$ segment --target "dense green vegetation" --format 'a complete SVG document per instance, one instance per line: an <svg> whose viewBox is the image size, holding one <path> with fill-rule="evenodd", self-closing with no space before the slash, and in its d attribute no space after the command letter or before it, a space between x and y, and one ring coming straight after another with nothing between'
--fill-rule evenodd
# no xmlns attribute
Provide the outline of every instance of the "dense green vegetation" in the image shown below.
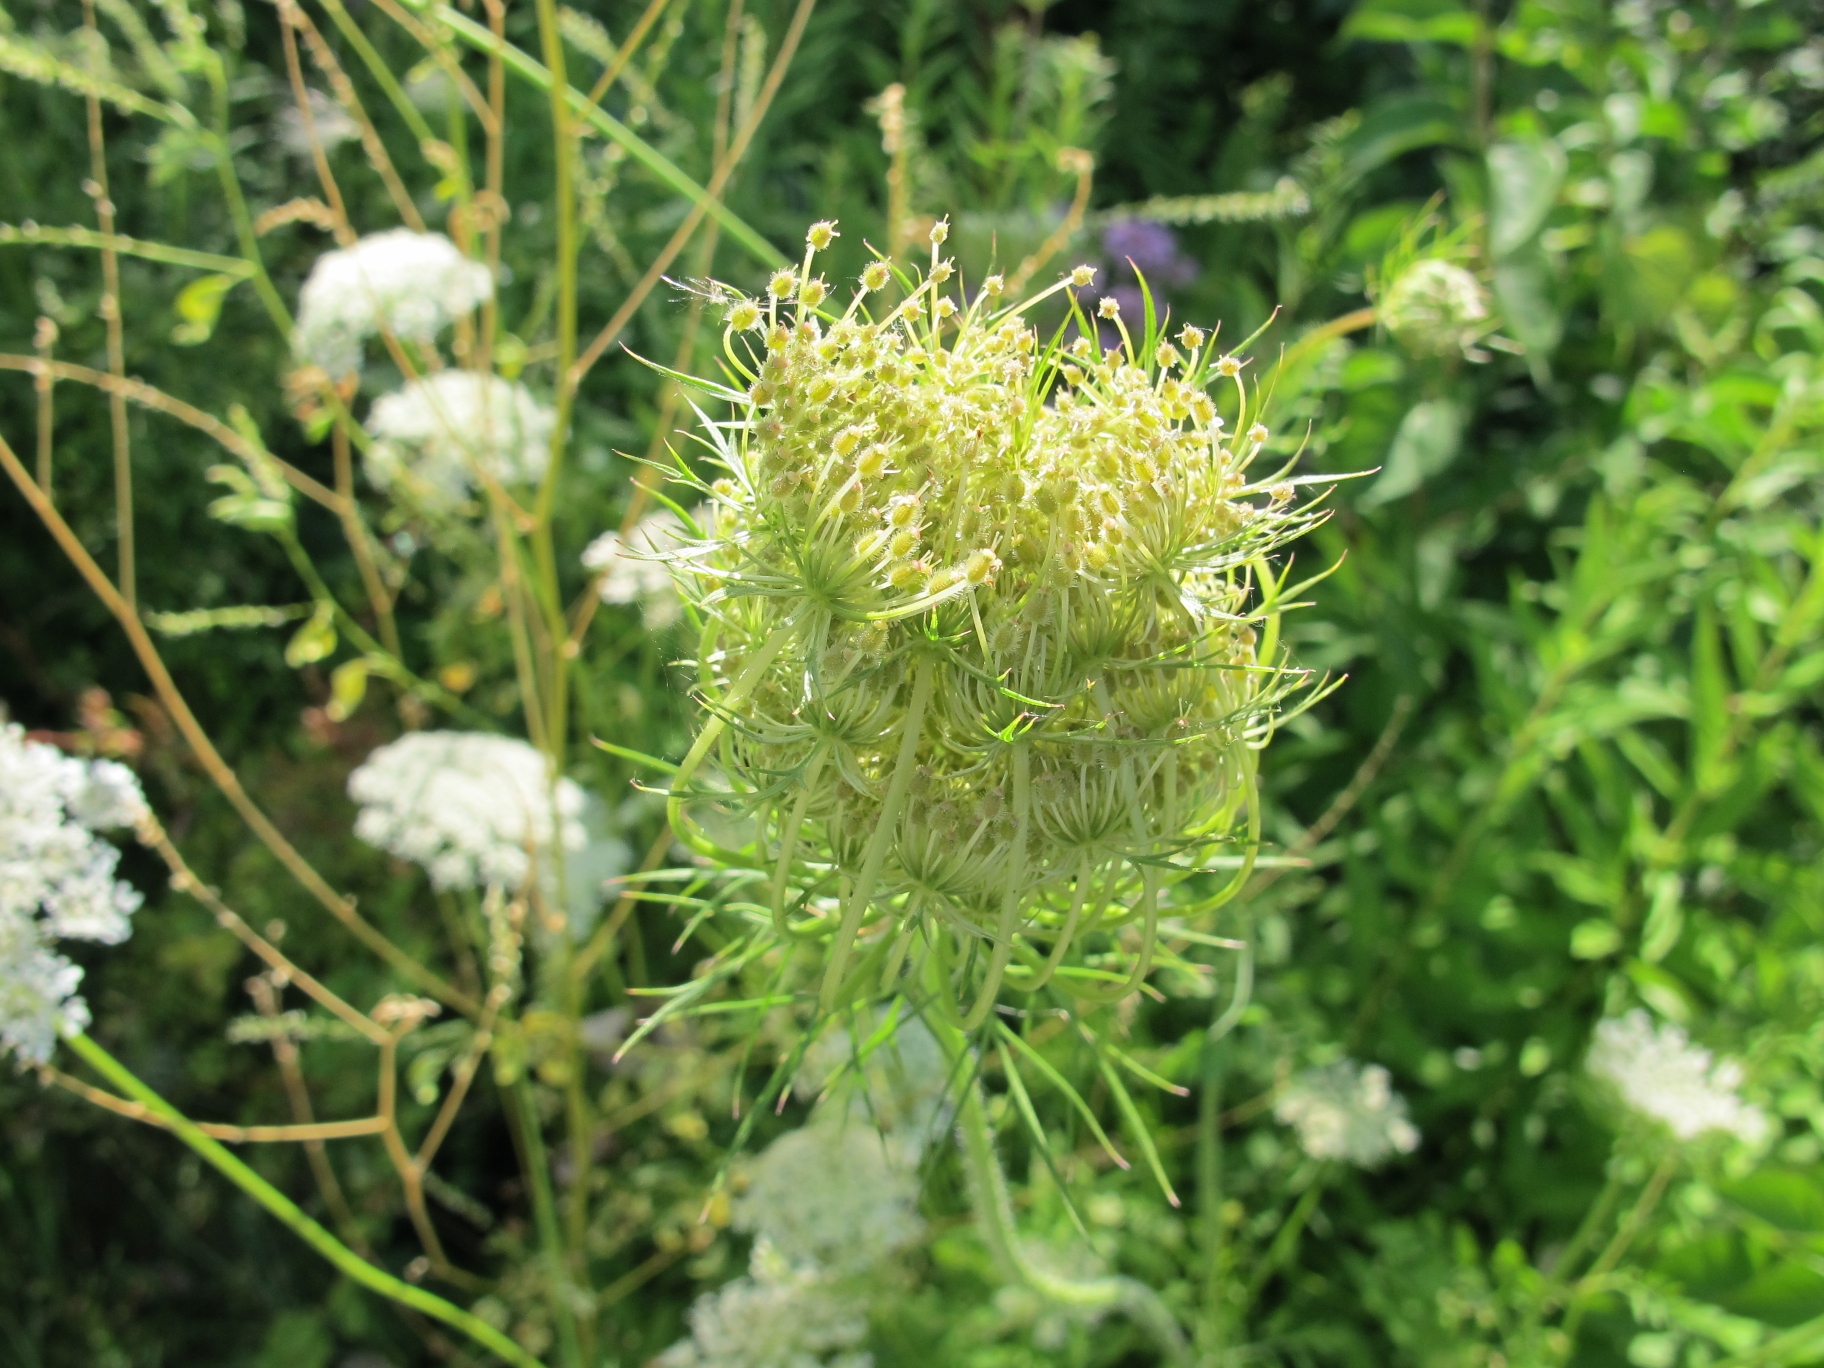
<svg viewBox="0 0 1824 1368"><path fill-rule="evenodd" d="M998 1054L982 1065L1022 1228L1071 1270L1099 1261L1158 1290L1206 1364L1789 1366L1824 1361L1824 522L1824 13L1813 3L1377 0L1256 6L1167 0L1042 4L819 3L724 197L736 217L790 256L813 218L842 220L827 272L847 279L906 221L949 214L964 277L1022 258L1064 222L1075 231L1042 278L1085 258L1120 282L1130 252L1174 316L1246 338L1273 388L1271 455L1338 477L1327 521L1295 548L1297 579L1332 566L1282 627L1296 664L1344 680L1263 752L1262 867L1202 931L1251 945L1252 997L1230 1024L1236 956L1186 941L1159 986L1106 1014L1121 1050L1178 1091L1137 1086L1126 1116L1091 1051L1039 1025L1025 1033L1136 1163L1116 1169L1062 1090L1033 1094L1050 1145L1040 1150ZM25 1366L218 1364L279 1368L478 1361L426 1324L353 1287L165 1134L104 1113L24 1072L0 1081L0 1360ZM564 1361L509 1099L516 1070L547 1117L582 1069L597 1122L587 1263L597 1363L634 1368L680 1338L690 1303L746 1266L747 1237L698 1215L727 1158L802 1122L804 1098L752 1120L752 1099L793 1046L788 1012L681 1020L628 1054L564 1036L527 1003L509 1071L484 1075L441 1160L436 1229L477 1285L426 1284L486 1310L547 1362ZM285 952L362 1004L407 986L355 945L252 837L188 751L121 635L9 484L0 505L0 695L11 718L132 759L188 864L255 928L282 921ZM422 877L349 837L348 771L424 712L376 677L353 695L348 642L312 658L287 626L163 636L158 644L206 728L283 832L390 937L428 959L442 952ZM23 79L25 51L94 69L73 3L5 12L0 433L30 468L41 399L17 364L54 325L57 359L108 371L97 252L30 240L21 225L95 225L84 97ZM272 1050L232 1040L256 965L147 853L122 865L149 899L126 946L83 953L96 1037L190 1115L250 1125L292 1115ZM1162 1360L1127 1319L1067 1317L999 1285L953 1154L938 1145L920 1171L927 1235L872 1290L867 1348L888 1365L1138 1365ZM120 260L125 373L262 437L272 454L333 485L332 444L281 388L290 361L253 285L131 255ZM566 599L587 583L576 556L639 499L640 461L691 417L662 377L621 351L708 371L721 325L661 285L582 385L552 527ZM131 406L138 602L149 613L309 600L282 542L210 512L218 450L191 427ZM222 72L158 66L175 3L98 5L113 80L220 111L253 216L319 192L308 155L285 141L291 99L277 8L195 3ZM711 179L725 49L738 130L794 17L791 5L673 0L603 105L701 185ZM606 604L577 658L572 775L617 803L638 771L589 737L676 760L689 744L692 643ZM445 725L523 729L519 679L486 546L420 549L397 607L405 661L472 711ZM1626 1111L1582 1067L1597 1023L1641 1007L1745 1068L1743 1091L1774 1123L1760 1144L1680 1139ZM527 381L550 388L558 335L552 141L542 92L509 83L502 328ZM108 190L123 234L231 257L241 251L206 135L105 108ZM689 204L605 136L578 150L582 340L622 307ZM1272 1107L1293 1074L1346 1057L1385 1066L1423 1142L1373 1170L1307 1156ZM249 1163L396 1273L420 1254L401 1194L377 1143L334 1144L339 1212L301 1148L254 1147ZM112 572L118 551L107 396L60 379L52 490L82 543ZM590 1021L619 1032L722 942L680 942L685 917L643 904L589 986ZM305 7L369 104L426 220L440 225L464 193L422 158L330 6ZM384 5L348 6L349 24L417 80L401 98L452 145L480 136ZM302 1051L319 1115L364 1115L374 1086L360 1046L324 1040ZM1488 310L1443 324L1394 309L1395 288L1420 259L1467 270ZM769 263L728 229L689 242L667 274L763 290ZM299 502L296 542L345 604L365 604L362 572L333 516ZM642 7L588 2L567 26L571 81L586 88ZM289 303L330 237L301 215L258 239L277 295ZM355 139L332 149L350 220L370 232L399 218ZM431 1102L401 1101L421 1129L460 1041L430 1029L405 1065ZM634 796L615 815L635 859L662 833L663 804ZM899 155L883 149L878 99L899 82L909 123ZM536 6L508 5L507 38L539 53ZM369 514L395 553L417 530L373 497ZM1163 266L1142 259L1136 221L1171 228ZM365 374L362 403L400 381L384 361ZM1181 1208L1140 1158L1144 1130ZM157 32L136 49L122 13Z"/></svg>

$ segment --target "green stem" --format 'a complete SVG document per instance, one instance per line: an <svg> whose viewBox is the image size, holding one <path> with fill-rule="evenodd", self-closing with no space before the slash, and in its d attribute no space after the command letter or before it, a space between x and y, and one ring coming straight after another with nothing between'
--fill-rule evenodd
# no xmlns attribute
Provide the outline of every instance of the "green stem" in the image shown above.
<svg viewBox="0 0 1824 1368"><path fill-rule="evenodd" d="M1157 1342L1169 1363L1185 1363L1187 1350L1184 1338L1174 1318L1154 1291L1136 1280L1121 1276L1080 1279L1061 1277L1034 1266L1021 1245L1005 1178L996 1154L979 1084L972 1082L964 1093L959 1110L958 1129L971 1203L979 1230L1001 1276L1010 1283L1026 1287L1058 1305L1083 1311L1116 1310L1123 1312ZM928 1019L950 1051L966 1049L966 1036L934 1012Z"/></svg>
<svg viewBox="0 0 1824 1368"><path fill-rule="evenodd" d="M350 1280L456 1329L504 1360L525 1368L543 1368L541 1362L487 1322L427 1291L400 1280L360 1258L270 1184L225 1149L86 1035L79 1033L66 1040L72 1050L122 1092L160 1117L177 1137L292 1230Z"/></svg>
<svg viewBox="0 0 1824 1368"><path fill-rule="evenodd" d="M247 264L251 268L253 282L269 314L282 333L289 339L293 319L266 271L258 243L258 237L232 162L230 135L229 101L225 74L220 56L215 54L210 61L209 78L214 97L214 146L217 171L236 231L237 240Z"/></svg>
<svg viewBox="0 0 1824 1368"><path fill-rule="evenodd" d="M567 1368L582 1368L585 1362L573 1310L561 1282L569 1277L542 1133L528 1080L524 1077L499 1089L519 1145L533 1206L534 1220L549 1269L546 1280L546 1291L557 1326L561 1351ZM574 1181L587 1181L586 1172L574 1175Z"/></svg>
<svg viewBox="0 0 1824 1368"><path fill-rule="evenodd" d="M1250 1280L1246 1301L1251 1304L1274 1273L1286 1263L1295 1251L1300 1237L1321 1196L1327 1174L1320 1170L1312 1179L1291 1213L1276 1235L1266 1254Z"/></svg>
<svg viewBox="0 0 1824 1368"><path fill-rule="evenodd" d="M832 945L821 990L821 1011L832 1012L856 935L869 906L886 852L890 847L909 788L922 731L923 716L932 691L932 667L928 656L918 662L894 769L859 870L853 884L841 924Z"/></svg>
<svg viewBox="0 0 1824 1368"><path fill-rule="evenodd" d="M1225 1062L1212 1033L1206 1035L1202 1051L1196 1147L1197 1194L1200 1208L1205 1279L1202 1294L1203 1309L1201 1345L1210 1368L1221 1368L1227 1334L1227 1308L1224 1302L1228 1252L1222 1209L1222 1141L1220 1120Z"/></svg>

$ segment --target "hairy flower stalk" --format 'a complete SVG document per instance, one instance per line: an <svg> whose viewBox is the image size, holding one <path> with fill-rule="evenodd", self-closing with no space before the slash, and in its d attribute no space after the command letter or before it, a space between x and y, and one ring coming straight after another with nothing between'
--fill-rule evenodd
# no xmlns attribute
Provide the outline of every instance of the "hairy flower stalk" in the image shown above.
<svg viewBox="0 0 1824 1368"><path fill-rule="evenodd" d="M867 302L894 279L886 263L873 263L840 313L813 267L835 226L817 224L800 267L776 274L763 301L729 296L724 349L732 385L703 386L735 407L732 421L706 423L704 439L723 474L708 485L682 473L713 502L714 526L662 551L702 624L699 670L711 713L673 784L673 822L686 839L716 854L686 812L693 777L711 753L728 790L714 796L752 811L758 845L737 855L774 871L774 917L787 935L829 939L821 1000L826 1011L897 975L920 942L946 957L968 1029L982 1022L1003 984L1028 991L1053 981L1077 997L1125 996L1147 972L1164 886L1203 868L1248 802L1257 750L1280 703L1304 681L1279 658L1274 622L1279 587L1266 556L1312 523L1284 472L1257 481L1248 472L1269 438L1244 361L1192 326L1169 338L1150 308L1135 329L1105 305L1121 340L1105 350L1075 301L1094 273L1083 267L1034 297L1009 304L991 275L971 299L941 252L945 225L933 229L930 266L878 315ZM1116 969L1070 962L1069 950L1092 935L1111 936ZM1066 315L1043 337L1034 315Z"/></svg>

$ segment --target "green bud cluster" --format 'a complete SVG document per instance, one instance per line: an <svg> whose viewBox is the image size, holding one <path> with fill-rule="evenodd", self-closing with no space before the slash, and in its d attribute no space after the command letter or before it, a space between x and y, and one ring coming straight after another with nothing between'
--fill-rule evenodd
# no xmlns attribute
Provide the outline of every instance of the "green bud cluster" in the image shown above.
<svg viewBox="0 0 1824 1368"><path fill-rule="evenodd" d="M1279 589L1267 555L1314 520L1283 471L1256 481L1249 470L1269 438L1243 361L1191 326L1169 340L1149 304L1143 332L1104 349L1074 297L1086 267L1021 303L1004 303L998 276L968 299L934 229L929 270L899 279L902 301L876 315L867 302L889 282L886 263L871 264L840 315L811 268L835 226L818 224L800 267L772 280L762 301L723 295L729 385L704 386L733 406L733 420L706 423L704 437L723 475L705 486L714 520L667 557L703 625L698 667L709 716L672 789L676 829L705 843L686 812L692 776L709 756L754 815L757 847L738 854L773 873L773 912L782 936L828 939L825 1007L898 978L912 949L938 955L979 1022L1003 984L1031 992L1051 980L1080 997L1131 992L1148 969L1164 886L1197 869L1250 805L1256 755L1279 705L1302 681L1275 645ZM1140 934L1115 939L1116 969L1068 961L1070 949L1133 924ZM1030 320L1062 305L1067 318L1047 340Z"/></svg>

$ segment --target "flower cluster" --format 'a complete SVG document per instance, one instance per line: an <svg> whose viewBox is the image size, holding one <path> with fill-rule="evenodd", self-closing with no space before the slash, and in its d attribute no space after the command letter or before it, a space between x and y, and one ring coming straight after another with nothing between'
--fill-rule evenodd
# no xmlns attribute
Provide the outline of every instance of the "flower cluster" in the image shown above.
<svg viewBox="0 0 1824 1368"><path fill-rule="evenodd" d="M1447 259L1431 258L1419 260L1397 276L1382 295L1377 308L1378 321L1408 350L1420 356L1441 356L1470 352L1488 324L1490 310L1487 290L1471 271Z"/></svg>
<svg viewBox="0 0 1824 1368"><path fill-rule="evenodd" d="M872 1359L856 1349L866 1335L867 1275L923 1232L915 1210L919 1164L926 1143L937 1136L950 1070L934 1037L917 1019L890 1018L848 1030L834 1028L808 1050L796 1087L822 1095L809 1123L777 1139L758 1156L733 1214L735 1227L757 1235L749 1274L700 1299L689 1315L693 1335L660 1357L661 1368L864 1368Z"/></svg>
<svg viewBox="0 0 1824 1368"><path fill-rule="evenodd" d="M327 253L317 260L301 291L293 344L298 359L338 377L362 369L364 342L381 332L412 341L429 342L443 327L493 296L493 281L487 267L466 257L447 236L397 229L364 237L346 248Z"/></svg>
<svg viewBox="0 0 1824 1368"><path fill-rule="evenodd" d="M107 760L83 761L26 738L20 726L0 727L0 1052L10 1051L29 1062L47 1061L57 1035L82 1029L89 1019L85 1003L75 994L83 972L51 947L58 938L117 944L130 935L129 918L141 903L141 895L114 875L120 852L95 833L136 824L148 812L138 781L123 765Z"/></svg>
<svg viewBox="0 0 1824 1368"><path fill-rule="evenodd" d="M423 866L438 889L493 887L515 890L525 886L536 862L549 862L555 852L580 852L588 840L581 820L586 794L574 781L560 778L553 787L546 757L523 740L477 733L414 732L375 750L349 777L348 794L361 807L354 830L359 838L394 855Z"/></svg>
<svg viewBox="0 0 1824 1368"><path fill-rule="evenodd" d="M483 479L510 485L533 484L545 473L556 414L519 384L490 375L452 368L410 381L401 390L376 400L366 426L376 440L366 454L366 468L374 483L429 510L446 511L461 503Z"/></svg>
<svg viewBox="0 0 1824 1368"><path fill-rule="evenodd" d="M765 301L734 300L724 350L746 390L721 389L737 417L704 433L726 474L706 489L716 506L714 533L668 556L707 621L700 668L715 710L698 753L727 725L720 763L756 800L770 868L840 876L848 886L826 972L826 987L840 978L865 916L893 909L872 944L931 923L989 942L975 1020L1010 969L1025 989L1047 980L1079 930L1142 922L1149 954L1162 864L1225 839L1252 781L1254 750L1293 680L1277 659L1260 659L1258 583L1267 553L1310 523L1283 474L1252 483L1247 470L1268 439L1241 358L1220 352L1199 328L1131 335L1115 311L1120 344L1105 351L1092 335L1046 344L1029 314L1073 301L1094 274L1085 266L1028 301L1004 303L998 276L959 296L937 224L929 272L878 320L865 303L891 276L877 261L840 315L823 307L830 290L812 266L833 225L814 226L803 265L773 278Z"/></svg>
<svg viewBox="0 0 1824 1368"><path fill-rule="evenodd" d="M660 509L639 520L624 543L618 532L606 532L594 539L581 555L582 565L597 576L598 592L602 602L619 605L639 604L646 627L654 632L668 629L681 621L683 605L666 564L654 554L675 546L684 538L684 523L668 509Z"/></svg>
<svg viewBox="0 0 1824 1368"><path fill-rule="evenodd" d="M692 1334L656 1359L657 1368L871 1368L872 1356L855 1349L867 1335L865 1302L833 1286L815 1270L795 1267L763 1245L757 1249L748 1275L698 1299L687 1315Z"/></svg>
<svg viewBox="0 0 1824 1368"><path fill-rule="evenodd" d="M1410 1121L1406 1100L1392 1089L1386 1068L1346 1060L1304 1072L1292 1081L1275 1104L1276 1119L1295 1128L1301 1147L1314 1159L1343 1161L1363 1168L1376 1166L1396 1153L1409 1154L1419 1146L1420 1134Z"/></svg>
<svg viewBox="0 0 1824 1368"><path fill-rule="evenodd" d="M1753 1144L1763 1138L1769 1126L1767 1115L1738 1096L1743 1074L1738 1062L1714 1059L1710 1052L1691 1043L1684 1029L1672 1024L1655 1026L1644 1010L1636 1009L1623 1016L1600 1022L1586 1062L1591 1073L1615 1087L1630 1108L1667 1126L1678 1139L1689 1140L1706 1131L1723 1130Z"/></svg>

